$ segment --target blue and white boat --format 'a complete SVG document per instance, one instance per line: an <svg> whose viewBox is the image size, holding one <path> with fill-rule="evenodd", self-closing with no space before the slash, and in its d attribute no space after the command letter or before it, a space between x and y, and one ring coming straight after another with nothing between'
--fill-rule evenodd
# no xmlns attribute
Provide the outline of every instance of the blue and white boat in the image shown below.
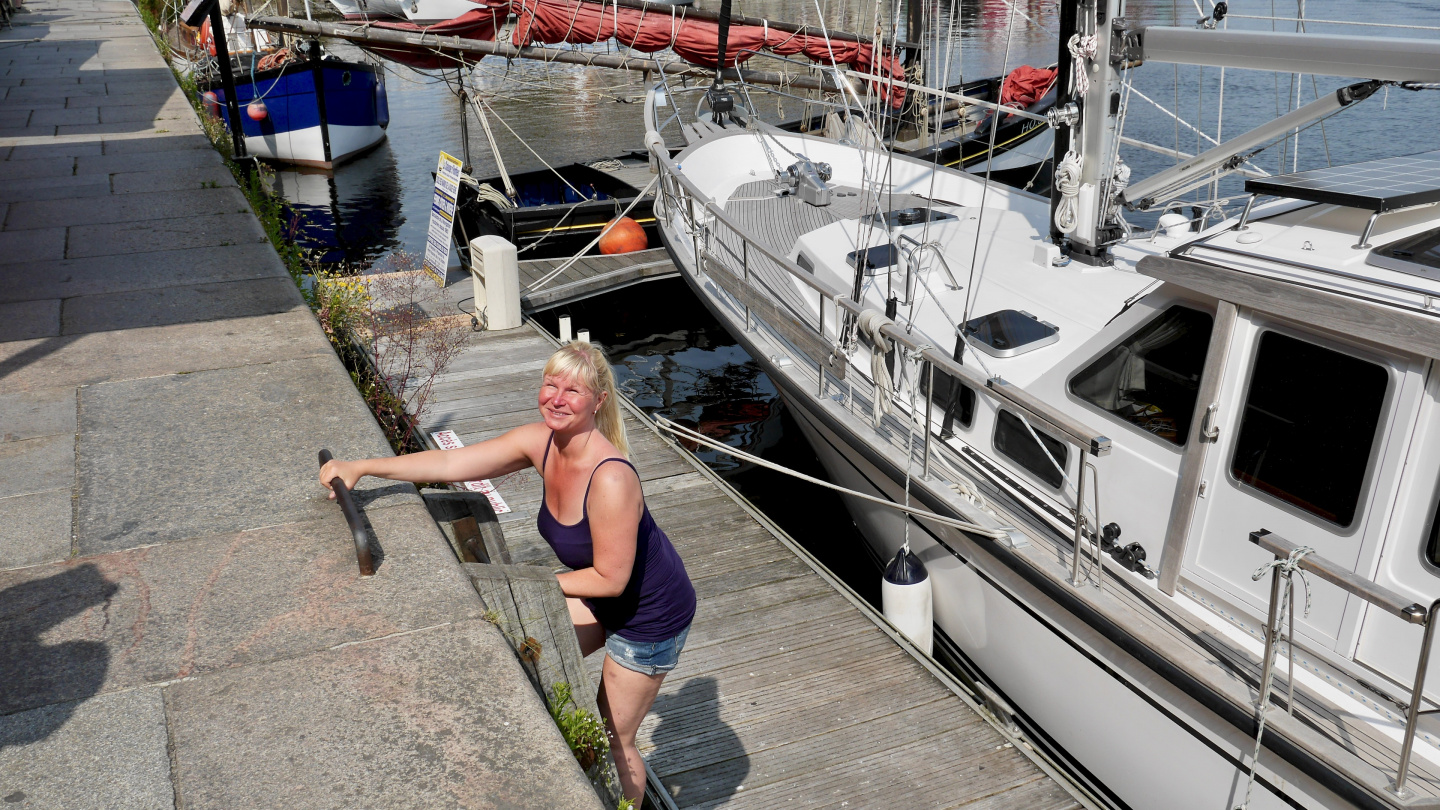
<svg viewBox="0 0 1440 810"><path fill-rule="evenodd" d="M373 65L340 60L331 56L319 56L319 48L312 45L309 58L286 62L268 69L240 72L236 77L236 89L247 152L253 156L279 162L329 169L370 151L384 140L389 117L383 70ZM223 117L229 127L227 100L217 77L200 83L213 114Z"/></svg>

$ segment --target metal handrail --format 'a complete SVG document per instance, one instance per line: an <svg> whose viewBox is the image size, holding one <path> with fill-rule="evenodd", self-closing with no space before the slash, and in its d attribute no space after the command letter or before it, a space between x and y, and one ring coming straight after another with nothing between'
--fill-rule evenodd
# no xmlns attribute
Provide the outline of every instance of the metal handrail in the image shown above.
<svg viewBox="0 0 1440 810"><path fill-rule="evenodd" d="M1432 620L1440 606L1440 599L1436 599L1428 609L1317 554L1310 553L1302 556L1296 564L1303 571L1311 573L1351 594L1359 597L1412 624L1424 625L1425 629L1410 700L1395 782L1390 791L1404 799L1409 793L1404 786L1407 779L1425 681L1436 628L1440 623ZM1249 534L1250 541L1280 559L1288 559L1298 546L1275 533L1262 529ZM1275 625L1279 604L1281 569L1273 568L1271 593L1266 628L1266 662L1274 641Z"/></svg>
<svg viewBox="0 0 1440 810"><path fill-rule="evenodd" d="M362 518L351 492L342 479L338 476L329 481L330 485L352 534L355 546L357 562L361 576L373 576L375 572L374 564L369 542L369 537ZM327 449L321 449L318 455L321 467L334 458Z"/></svg>
<svg viewBox="0 0 1440 810"><path fill-rule="evenodd" d="M1017 387L997 378L987 378L971 368L957 363L950 356L915 338L900 325L886 319L880 328L881 333L894 342L916 352L937 369L982 391L992 398L1018 410L1053 431L1062 434L1084 451L1096 456L1107 455L1110 450L1110 440L1067 414L1059 411ZM710 216L741 237L750 248L757 251L832 304L856 316L870 309L849 297L847 293L808 273L787 258L780 256L764 245L751 239L718 205L681 173L670 157L652 146L652 154L662 176L678 186ZM679 207L691 227L700 227L692 211ZM661 179L662 196L680 196Z"/></svg>

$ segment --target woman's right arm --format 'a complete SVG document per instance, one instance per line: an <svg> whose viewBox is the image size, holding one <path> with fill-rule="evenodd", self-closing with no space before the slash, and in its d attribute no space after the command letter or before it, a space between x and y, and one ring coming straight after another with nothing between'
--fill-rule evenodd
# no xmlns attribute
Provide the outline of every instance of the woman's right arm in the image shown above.
<svg viewBox="0 0 1440 810"><path fill-rule="evenodd" d="M454 450L434 450L398 456L345 461L334 459L322 466L319 475L321 484L330 489L330 481L339 476L351 490L364 475L413 482L459 482L500 476L538 464L538 453L549 438L549 431L542 422L518 427L496 438Z"/></svg>

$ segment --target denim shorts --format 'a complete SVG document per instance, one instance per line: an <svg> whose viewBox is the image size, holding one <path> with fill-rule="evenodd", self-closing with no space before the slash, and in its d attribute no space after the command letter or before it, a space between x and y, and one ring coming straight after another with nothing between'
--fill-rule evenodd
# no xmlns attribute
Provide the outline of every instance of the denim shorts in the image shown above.
<svg viewBox="0 0 1440 810"><path fill-rule="evenodd" d="M677 666L680 653L685 643L690 628L688 624L685 629L675 636L661 641L653 642L637 642L628 640L614 633L607 633L606 646L607 655L621 666L632 671L651 676L670 672Z"/></svg>

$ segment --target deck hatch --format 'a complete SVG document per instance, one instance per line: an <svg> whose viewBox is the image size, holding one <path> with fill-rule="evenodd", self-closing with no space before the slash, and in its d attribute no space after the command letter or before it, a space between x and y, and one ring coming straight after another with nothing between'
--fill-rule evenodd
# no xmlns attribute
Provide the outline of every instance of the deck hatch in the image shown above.
<svg viewBox="0 0 1440 810"><path fill-rule="evenodd" d="M872 275L874 272L897 264L899 259L899 252L895 245L887 243L870 248L864 251L853 251L848 253L846 257L847 263L853 268L858 266L862 252L864 256L864 268L867 275Z"/></svg>
<svg viewBox="0 0 1440 810"><path fill-rule="evenodd" d="M1372 249L1367 258L1367 264L1440 282L1440 229L1434 229Z"/></svg>
<svg viewBox="0 0 1440 810"><path fill-rule="evenodd" d="M965 333L980 349L993 356L1001 358L1016 356L1059 341L1059 327L1040 319L1028 312L1011 309L1005 309L977 317L966 322L964 327Z"/></svg>
<svg viewBox="0 0 1440 810"><path fill-rule="evenodd" d="M890 210L883 214L877 213L871 215L870 219L878 226L882 225L888 229L918 225L946 220L954 220L958 218L953 214L926 207L906 207Z"/></svg>
<svg viewBox="0 0 1440 810"><path fill-rule="evenodd" d="M1244 184L1247 192L1272 195L1325 204L1331 204L1382 212L1440 201L1440 150L1418 154L1318 169L1272 177L1250 179Z"/></svg>

